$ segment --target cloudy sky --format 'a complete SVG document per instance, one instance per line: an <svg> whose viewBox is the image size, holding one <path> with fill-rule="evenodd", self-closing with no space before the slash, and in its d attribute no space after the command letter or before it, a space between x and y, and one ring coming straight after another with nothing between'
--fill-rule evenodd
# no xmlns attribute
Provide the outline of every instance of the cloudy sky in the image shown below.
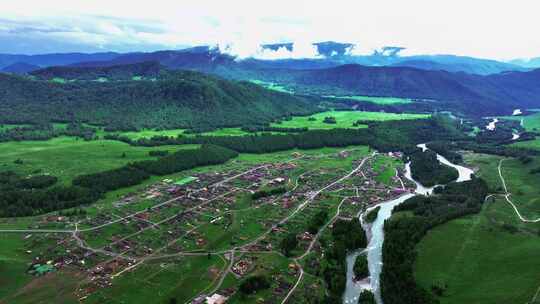
<svg viewBox="0 0 540 304"><path fill-rule="evenodd" d="M489 1L453 0L442 1L436 0L334 0L330 1L308 0L273 0L269 1L251 0L153 0L149 1L97 0L0 0L0 53L21 53L32 54L56 52L135 51L150 51L160 49L174 49L203 44L216 45L240 56L271 56L260 51L260 43L295 42L295 53L281 52L272 56L306 57L313 56L311 42L331 40L356 44L355 53L366 54L384 46L401 46L407 48L402 54L455 54L500 59L540 57L540 36L537 32L540 27L540 0Z"/></svg>

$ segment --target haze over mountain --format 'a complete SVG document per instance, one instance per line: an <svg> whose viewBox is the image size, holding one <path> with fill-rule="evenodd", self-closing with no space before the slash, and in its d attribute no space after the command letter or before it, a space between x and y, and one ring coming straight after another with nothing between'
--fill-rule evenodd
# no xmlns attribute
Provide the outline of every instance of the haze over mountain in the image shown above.
<svg viewBox="0 0 540 304"><path fill-rule="evenodd" d="M328 42L312 43L315 55L311 58L280 58L282 53L295 53L295 43L283 43L262 45L261 49L266 53L269 59L251 58L242 58L232 54L225 48L202 46L178 50L166 50L153 52L113 53L100 53L84 54L76 53L35 55L31 56L23 55L0 55L0 69L15 63L24 63L43 67L63 65L90 66L103 66L156 61L170 68L207 70L219 65L251 65L260 68L276 68L299 69L324 68L333 67L345 64L359 64L369 66L405 66L428 70L443 70L453 72L463 72L482 75L493 74L508 71L523 71L528 70L526 66L491 60L478 58L448 55L427 55L405 56L399 55L405 48L397 47L385 47L368 55L355 55L354 50L355 46L351 43Z"/></svg>

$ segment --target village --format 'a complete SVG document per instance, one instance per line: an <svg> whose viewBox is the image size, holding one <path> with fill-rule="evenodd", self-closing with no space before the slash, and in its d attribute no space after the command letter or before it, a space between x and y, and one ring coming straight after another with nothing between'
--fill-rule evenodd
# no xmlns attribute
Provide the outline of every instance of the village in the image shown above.
<svg viewBox="0 0 540 304"><path fill-rule="evenodd" d="M377 168L376 162L382 158L399 164L402 156L398 153L392 154L365 155L349 151L319 156L294 153L288 160L272 163L262 163L250 167L220 172L211 171L194 173L176 180L164 179L141 190L124 195L114 202L110 208L85 217L48 216L28 227L36 230L54 227L49 233L28 233L24 235L33 263L29 267L29 274L39 276L66 268L74 269L85 274L87 279L76 292L81 301L91 300L94 293L115 288L116 280L127 273L135 273L142 264L164 263L169 260L195 257L218 256L223 259L224 268L215 267L212 271L212 289L194 294L191 303L226 303L237 291L237 285L229 282L239 282L252 274L266 271L272 273L271 294L262 303L279 303L291 289L299 274L299 266L280 254L280 243L287 234L295 233L299 244L293 253L299 255L320 250L316 235L308 231L306 225L313 216L322 210L338 218L350 220L357 217L366 208L396 197L413 189L413 185L404 182L402 166ZM283 261L283 265L268 268L268 262L259 262L272 256ZM388 181L382 183L378 177L386 168L395 172ZM336 162L344 164L335 167Z"/></svg>

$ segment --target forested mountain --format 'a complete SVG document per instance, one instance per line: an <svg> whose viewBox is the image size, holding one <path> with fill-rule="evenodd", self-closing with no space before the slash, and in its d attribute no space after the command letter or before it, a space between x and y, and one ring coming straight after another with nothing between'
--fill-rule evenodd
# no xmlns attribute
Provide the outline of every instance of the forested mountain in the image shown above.
<svg viewBox="0 0 540 304"><path fill-rule="evenodd" d="M67 65L73 65L81 67L95 66L110 66L155 61L171 69L185 69L209 72L213 71L223 76L231 75L233 71L241 70L245 71L263 68L274 69L306 69L327 68L347 64L359 64L369 66L406 66L429 70L443 70L451 72L462 72L481 75L495 74L508 71L525 71L530 68L537 68L537 60L533 59L528 61L518 60L507 62L462 56L448 55L423 55L405 56L400 54L405 48L397 47L384 47L369 54L358 55L354 51L355 45L350 43L342 43L331 41L313 43L317 56L313 58L295 59L265 60L250 58L238 58L234 55L225 53L216 48L207 46L200 46L178 50L167 50L151 52L135 52L122 54L111 52L87 54L77 53L32 55L22 55L0 54L0 69L15 63L23 63L43 67ZM271 51L282 49L293 52L295 47L294 43L261 44L261 48Z"/></svg>
<svg viewBox="0 0 540 304"><path fill-rule="evenodd" d="M196 72L178 71L169 73L164 77L151 81L80 82L69 82L64 84L47 81L41 81L0 73L0 123L35 123L55 121L67 122L76 121L106 126L112 129L121 129L126 130L145 127L162 128L201 128L248 125L267 123L278 118L294 114L307 114L315 111L315 106L305 99L287 94L270 91L250 83L225 80Z"/></svg>
<svg viewBox="0 0 540 304"><path fill-rule="evenodd" d="M205 46L181 50L169 50L146 53L129 53L118 56L108 61L81 62L73 64L73 66L86 67L93 67L131 64L151 61L158 62L162 65L170 69L195 70L204 72L213 70L219 67L236 66L235 57L221 53L218 50Z"/></svg>
<svg viewBox="0 0 540 304"><path fill-rule="evenodd" d="M263 60L251 58L239 59L212 47L204 46L180 50L121 54L116 53L47 55L40 56L25 56L25 60L39 60L40 64L58 62L71 66L51 67L31 72L37 79L48 80L59 78L69 80L124 80L161 78L158 86L166 83L162 76L163 70L191 70L236 80L260 80L284 85L298 94L315 96L336 95L344 96L355 95L402 97L424 100L420 103L401 107L406 110L446 110L482 116L507 113L516 108L537 107L540 101L540 71L518 71L490 74L495 72L524 69L515 65L492 60L446 55L398 56L400 48L389 48L371 55L357 56L348 53L352 45L330 42L314 44L321 56L310 59L295 59ZM60 89L61 93L46 92L45 96L51 95L64 97L78 90L85 91L76 97L88 95L90 100L95 99L96 91L103 95L105 90L116 90L110 85L72 84ZM188 115L180 119L183 123L166 123L174 126L200 124ZM295 47L290 44L265 45L270 50L284 48L288 50ZM127 86L131 88L153 86L147 83L138 85L125 83L118 87ZM99 123L109 124L105 115L100 114ZM159 93L148 100L163 99ZM219 125L225 124L224 119L220 119ZM142 125L139 120L133 125ZM90 87L82 90L81 85ZM78 116L70 111L72 117ZM152 114L136 114L140 116Z"/></svg>
<svg viewBox="0 0 540 304"><path fill-rule="evenodd" d="M62 66L49 67L44 69L40 69L32 72L30 74L41 80L50 80L56 78L61 78L71 80L95 80L101 78L112 80L131 80L135 77L156 78L162 69L162 66L157 62L144 62L132 64L107 66L103 67L84 67Z"/></svg>
<svg viewBox="0 0 540 304"><path fill-rule="evenodd" d="M238 70L247 71L254 71L260 69L315 69L335 67L347 64L359 64L367 66L408 66L428 70L442 70L452 72L465 72L471 74L487 75L510 71L524 71L528 68L515 64L485 59L461 56L447 55L428 55L400 56L399 52L404 48L394 47L386 47L369 55L355 55L350 52L354 46L348 43L338 43L329 41L312 44L317 50L318 56L313 58L305 58L266 60L251 58L237 58L233 55L222 52L218 49L206 46L194 47L181 50L170 50L145 53L130 53L118 56L108 61L84 62L74 63L78 66L102 66L135 63L147 61L157 61L170 69L189 69L208 72L214 72L224 76L237 76L233 72ZM289 43L261 45L263 49L277 51L280 47L292 52L295 44Z"/></svg>
<svg viewBox="0 0 540 304"><path fill-rule="evenodd" d="M436 70L452 72L465 72L471 74L487 75L510 71L525 71L528 69L515 65L513 66L508 64L495 61L483 60L475 59L471 62L464 61L448 62L445 60L438 60L425 56L417 56L419 58L406 58L388 66L409 67L426 70Z"/></svg>
<svg viewBox="0 0 540 304"><path fill-rule="evenodd" d="M34 71L40 68L39 66L34 65L22 62L17 62L3 68L0 70L1 72L17 74L26 74L30 72Z"/></svg>
<svg viewBox="0 0 540 304"><path fill-rule="evenodd" d="M32 55L4 54L0 54L0 69L18 62L21 63L25 63L42 67L62 65L67 65L79 62L94 61L108 61L118 56L118 53L108 52L102 53L93 53L89 54L83 53L72 53L54 54Z"/></svg>
<svg viewBox="0 0 540 304"><path fill-rule="evenodd" d="M391 65L394 66L406 66L429 70L442 70L450 72L464 72L470 74L487 75L510 71L526 71L527 68L514 64L493 60L469 57L465 56L445 55L416 55L414 56L408 56L400 57L399 61Z"/></svg>
<svg viewBox="0 0 540 304"><path fill-rule="evenodd" d="M540 105L540 69L528 72L510 72L485 76L439 71L429 71L405 67L369 67L357 65L345 65L334 68L298 71L285 73L277 72L271 74L270 79L279 83L285 83L297 93L313 93L321 95L351 95L392 96L431 100L437 102L449 104L449 108L466 113L473 113L477 115L482 115L508 112L515 108L536 106Z"/></svg>

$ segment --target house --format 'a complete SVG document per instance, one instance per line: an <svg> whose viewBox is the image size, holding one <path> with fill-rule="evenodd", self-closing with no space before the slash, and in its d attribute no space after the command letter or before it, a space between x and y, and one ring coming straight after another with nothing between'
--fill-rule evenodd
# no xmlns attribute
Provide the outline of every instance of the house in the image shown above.
<svg viewBox="0 0 540 304"><path fill-rule="evenodd" d="M349 157L350 153L349 152L344 150L344 151L339 152L339 154L338 154L340 158L345 158Z"/></svg>
<svg viewBox="0 0 540 304"><path fill-rule="evenodd" d="M228 298L222 295L218 294L215 294L210 297L207 297L206 299L206 303L209 304L224 304Z"/></svg>
<svg viewBox="0 0 540 304"><path fill-rule="evenodd" d="M286 179L282 177L278 177L276 178L271 182L274 183L280 184L284 182L285 182Z"/></svg>

